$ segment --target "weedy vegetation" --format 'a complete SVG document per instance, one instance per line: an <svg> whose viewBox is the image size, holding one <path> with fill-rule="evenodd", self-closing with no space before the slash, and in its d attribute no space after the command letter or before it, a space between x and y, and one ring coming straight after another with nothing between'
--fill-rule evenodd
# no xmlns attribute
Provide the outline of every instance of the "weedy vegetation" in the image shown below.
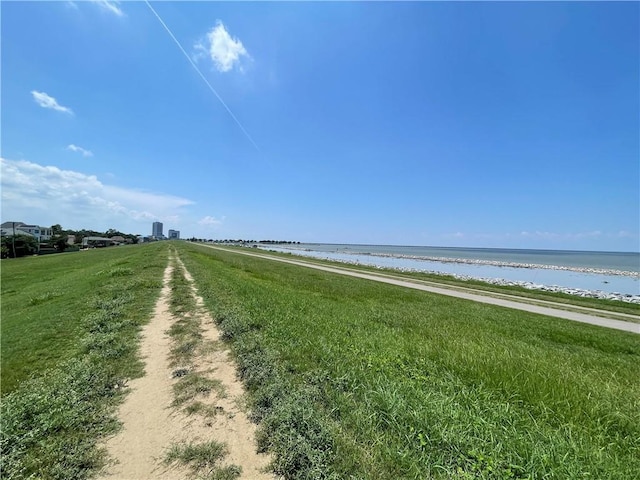
<svg viewBox="0 0 640 480"><path fill-rule="evenodd" d="M220 393L224 394L224 390L219 380L211 379L200 373L194 372L190 372L182 376L174 386L174 390L175 398L173 404L175 406L181 406L199 396L207 396L214 390ZM196 407L189 408L189 413L194 413L200 409Z"/></svg>
<svg viewBox="0 0 640 480"><path fill-rule="evenodd" d="M222 466L219 463L228 453L224 444L214 441L195 444L194 443L176 444L172 445L165 458L165 464L180 463L188 466L193 474L204 480L233 480L239 477L242 471L240 467L233 465Z"/></svg>
<svg viewBox="0 0 640 480"><path fill-rule="evenodd" d="M360 478L383 479L416 478L573 478L632 479L640 469L640 343L638 335L303 268L184 243L177 249L235 354L240 375L249 392L253 419L259 422L259 446L274 455L273 470L285 478Z"/></svg>
<svg viewBox="0 0 640 480"><path fill-rule="evenodd" d="M178 380L173 384L174 398L172 405L180 408L188 415L198 415L211 418L217 415L223 408L214 405L204 403L197 398L209 396L214 391L219 399L227 394L220 380L210 378L207 371L199 371L197 361L213 349L212 342L206 342L203 337L201 321L195 296L194 286L186 277L184 268L173 249L171 258L172 266L170 282L170 310L174 321L168 332L173 340L170 354L172 367L180 366L174 370L173 375ZM220 461L229 453L224 443L211 441L202 443L185 443L172 445L165 458L165 464L178 463L189 466L192 475L202 479L215 480L231 480L240 476L241 468L236 465L221 465Z"/></svg>
<svg viewBox="0 0 640 480"><path fill-rule="evenodd" d="M137 356L139 329L148 319L162 284L162 273L166 265L167 247L159 243L50 256L2 260L2 424L1 441L3 478L74 479L88 478L105 463L105 453L97 447L98 439L117 430L120 426L115 418L115 408L122 399L127 380L142 375L142 364Z"/></svg>
<svg viewBox="0 0 640 480"><path fill-rule="evenodd" d="M173 388L175 396L173 406L184 406L187 413L192 414L198 412L205 414L216 411L206 408L199 401L192 405L197 396L207 396L214 390L220 397L225 395L224 387L219 380L212 379L207 376L207 372L196 371L194 363L195 359L210 349L211 345L204 340L202 333L201 320L197 313L197 307L193 284L186 279L184 269L174 256L170 282L170 310L174 318L168 334L172 337L171 358L171 365L177 367L173 375L178 379Z"/></svg>

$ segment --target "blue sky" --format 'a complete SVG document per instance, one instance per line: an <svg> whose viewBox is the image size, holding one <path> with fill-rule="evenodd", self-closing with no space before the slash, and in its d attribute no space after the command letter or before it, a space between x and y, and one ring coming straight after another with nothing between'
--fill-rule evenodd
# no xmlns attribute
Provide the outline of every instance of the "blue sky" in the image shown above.
<svg viewBox="0 0 640 480"><path fill-rule="evenodd" d="M638 251L640 225L640 4L636 2L406 3L333 2L329 3L150 2L171 35L145 2L1 2L2 39L2 220L147 234L156 220L188 237L297 240L317 242Z"/></svg>

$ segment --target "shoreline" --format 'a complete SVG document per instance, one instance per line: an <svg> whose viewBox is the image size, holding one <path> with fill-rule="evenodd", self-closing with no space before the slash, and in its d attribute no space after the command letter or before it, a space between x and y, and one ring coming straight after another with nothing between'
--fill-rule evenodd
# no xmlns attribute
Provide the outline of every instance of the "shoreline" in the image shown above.
<svg viewBox="0 0 640 480"><path fill-rule="evenodd" d="M563 266L544 264L509 262L490 260L443 257L435 257L414 255L377 253L369 253L341 251L337 253L343 253L351 255L357 255L376 256L386 258L398 258L445 263L480 265L502 267L532 269L542 269L562 271L573 271L581 273L586 273L603 275L624 276L635 278L640 278L640 272L636 272L624 270L595 268L591 267L581 267Z"/></svg>
<svg viewBox="0 0 640 480"><path fill-rule="evenodd" d="M529 269L540 269L562 271L571 271L588 274L620 276L640 279L640 273L621 270L534 264L474 259L441 257L432 257L397 254L352 252L345 251L333 252L324 252L307 249L281 247L276 247L281 252L289 253L303 257L325 259L349 265L362 266L361 261L323 257L322 255L328 253L334 253L358 256L405 259L412 260L446 263ZM633 294L614 292L606 292L601 290L540 284L534 282L521 280L509 280L502 278L486 277L444 272L436 270L402 267L393 267L371 264L367 265L381 270L388 269L404 272L433 274L440 276L446 276L465 281L473 280L499 286L516 286L532 290L538 290L573 295L586 298L621 301L640 305L640 294ZM273 246L259 248L266 250L276 251ZM318 254L313 256L307 255L301 252Z"/></svg>
<svg viewBox="0 0 640 480"><path fill-rule="evenodd" d="M390 268L401 272L420 273L426 273L435 275L452 277L459 280L466 281L472 280L479 281L498 286L516 286L525 288L531 290L538 290L573 295L585 298L591 298L621 301L629 303L640 304L640 295L624 294L615 292L611 293L605 292L601 290L590 290L578 288L564 287L556 285L551 285L537 284L533 282L525 281L508 280L500 278L480 277L443 272L432 270L425 270L410 268ZM344 261L336 260L339 262L354 265L363 265L356 261ZM390 267L373 266L382 270Z"/></svg>
<svg viewBox="0 0 640 480"><path fill-rule="evenodd" d="M427 273L445 276L451 276L457 279L465 281L471 280L480 281L490 284L500 286L516 286L532 290L536 290L573 295L585 298L591 298L621 301L629 303L640 304L640 295L624 294L615 292L610 293L599 290L590 290L578 288L565 287L554 285L537 284L533 282L508 280L499 278L475 277L457 274L451 274L434 271L426 271L412 269L417 273Z"/></svg>

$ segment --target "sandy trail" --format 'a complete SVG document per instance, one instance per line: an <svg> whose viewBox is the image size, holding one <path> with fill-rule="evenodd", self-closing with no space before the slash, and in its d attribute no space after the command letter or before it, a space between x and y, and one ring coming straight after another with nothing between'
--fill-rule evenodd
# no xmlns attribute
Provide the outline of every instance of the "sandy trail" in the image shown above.
<svg viewBox="0 0 640 480"><path fill-rule="evenodd" d="M196 359L198 372L209 371L208 377L222 382L226 396L221 398L213 392L207 398L198 398L201 402L215 406L219 414L208 418L196 414L187 416L176 407L171 406L174 396L172 386L177 380L173 378L169 355L172 341L167 332L174 320L169 308L170 292L169 282L173 267L171 261L164 273L162 290L151 320L143 329L141 343L141 355L145 363L145 375L130 382L130 391L120 408L118 418L123 422L123 429L104 443L113 461L101 474L100 479L144 480L149 479L172 479L179 480L191 478L189 470L181 466L162 464L168 448L173 444L184 442L201 442L213 440L226 443L229 453L221 464L235 464L242 468L242 479L274 479L273 475L263 473L270 460L269 456L256 454L255 437L255 425L250 422L242 408L243 387L235 375L235 366L221 342L217 342L215 351ZM220 333L204 308L202 299L196 295L197 314L200 318L203 336L206 340L217 341Z"/></svg>

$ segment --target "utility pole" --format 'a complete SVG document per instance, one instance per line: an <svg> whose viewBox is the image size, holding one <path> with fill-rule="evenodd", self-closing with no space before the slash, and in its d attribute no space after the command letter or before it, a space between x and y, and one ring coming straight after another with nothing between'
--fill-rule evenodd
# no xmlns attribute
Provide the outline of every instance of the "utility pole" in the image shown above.
<svg viewBox="0 0 640 480"><path fill-rule="evenodd" d="M13 258L16 258L15 243L15 222L12 222L13 231L12 240Z"/></svg>

